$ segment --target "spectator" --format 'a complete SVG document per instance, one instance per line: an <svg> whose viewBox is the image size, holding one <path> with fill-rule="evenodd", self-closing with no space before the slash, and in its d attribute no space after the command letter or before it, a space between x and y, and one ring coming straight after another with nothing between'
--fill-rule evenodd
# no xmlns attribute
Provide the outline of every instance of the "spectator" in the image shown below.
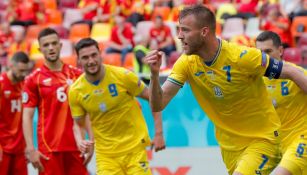
<svg viewBox="0 0 307 175"><path fill-rule="evenodd" d="M120 16L116 16L115 19L115 25L112 29L111 34L109 46L106 51L106 53L120 53L121 55L121 63L123 66L125 62L125 58L128 53L133 51L132 50L134 45L133 38L133 32L132 25L129 23L125 22L125 21L124 17Z"/></svg>
<svg viewBox="0 0 307 175"><path fill-rule="evenodd" d="M24 32L17 32L14 34L13 41L10 45L8 49L8 53L9 57L8 55L9 58L15 54L15 52L20 51L22 51L26 53L27 54L29 53L30 49L30 44L29 42L25 40L25 30L22 31Z"/></svg>
<svg viewBox="0 0 307 175"><path fill-rule="evenodd" d="M236 6L238 13L237 15L233 16L234 17L238 17L246 19L248 19L248 18L256 16L256 9L258 2L258 0L233 0Z"/></svg>
<svg viewBox="0 0 307 175"><path fill-rule="evenodd" d="M115 0L106 0L102 3L100 3L100 5L98 9L97 10L96 15L93 19L94 24L95 23L100 22L110 22L110 20L113 16L117 16L120 12L120 7L118 6L119 2L119 0L113 1Z"/></svg>
<svg viewBox="0 0 307 175"><path fill-rule="evenodd" d="M9 15L12 21L11 20L11 25L20 25L27 26L35 24L41 24L46 22L46 14L44 8L44 4L39 0L32 0L27 1L15 0L16 3L13 3L11 4L13 9L15 10L9 12L12 13Z"/></svg>
<svg viewBox="0 0 307 175"><path fill-rule="evenodd" d="M296 12L290 14L289 16L291 21L297 16L307 16L307 0L302 0L300 7L300 10Z"/></svg>
<svg viewBox="0 0 307 175"><path fill-rule="evenodd" d="M156 16L156 18L154 20L154 26L150 29L150 33L151 49L156 49L164 52L168 58L170 56L171 52L176 51L175 43L171 34L171 32L170 28L166 25L165 25L161 16Z"/></svg>
<svg viewBox="0 0 307 175"><path fill-rule="evenodd" d="M279 35L285 48L290 46L291 44L290 32L289 30L290 26L288 18L282 16L279 9L279 6L273 5L271 5L268 12L268 16L265 18L260 19L260 28L263 30L273 31Z"/></svg>

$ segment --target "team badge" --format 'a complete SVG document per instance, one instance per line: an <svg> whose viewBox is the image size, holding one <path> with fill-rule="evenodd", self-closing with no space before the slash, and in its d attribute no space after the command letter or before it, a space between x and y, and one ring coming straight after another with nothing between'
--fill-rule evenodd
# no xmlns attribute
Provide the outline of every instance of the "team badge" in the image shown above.
<svg viewBox="0 0 307 175"><path fill-rule="evenodd" d="M102 103L99 105L99 109L103 112L104 112L108 109L107 108L105 103Z"/></svg>
<svg viewBox="0 0 307 175"><path fill-rule="evenodd" d="M213 88L215 97L219 98L223 97L223 93L220 87L216 86Z"/></svg>
<svg viewBox="0 0 307 175"><path fill-rule="evenodd" d="M138 163L140 164L140 166L144 171L145 172L149 171L148 170L148 162L142 161Z"/></svg>
<svg viewBox="0 0 307 175"><path fill-rule="evenodd" d="M42 81L42 83L46 86L51 86L52 79L50 78L48 78Z"/></svg>
<svg viewBox="0 0 307 175"><path fill-rule="evenodd" d="M11 94L11 91L7 90L3 92L5 93L4 94L5 98L9 98Z"/></svg>
<svg viewBox="0 0 307 175"><path fill-rule="evenodd" d="M27 103L29 99L29 97L27 93L28 92L23 92L22 95L22 103Z"/></svg>

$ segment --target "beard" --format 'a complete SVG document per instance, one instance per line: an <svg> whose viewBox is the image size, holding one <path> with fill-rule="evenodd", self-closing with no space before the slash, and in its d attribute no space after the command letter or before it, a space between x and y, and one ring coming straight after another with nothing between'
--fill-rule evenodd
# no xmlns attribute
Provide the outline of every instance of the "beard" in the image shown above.
<svg viewBox="0 0 307 175"><path fill-rule="evenodd" d="M12 71L12 76L14 81L18 82L23 81L25 77L23 76L18 76L13 72Z"/></svg>
<svg viewBox="0 0 307 175"><path fill-rule="evenodd" d="M195 39L193 40L192 38L191 42L188 43L188 47L186 48L189 48L184 51L186 55L190 55L197 54L201 48L202 48L205 43L203 39L201 38L197 38L199 39Z"/></svg>
<svg viewBox="0 0 307 175"><path fill-rule="evenodd" d="M97 75L100 71L101 70L101 66L98 66L98 69L94 72L89 71L88 69L84 69L85 73L89 75L93 76Z"/></svg>

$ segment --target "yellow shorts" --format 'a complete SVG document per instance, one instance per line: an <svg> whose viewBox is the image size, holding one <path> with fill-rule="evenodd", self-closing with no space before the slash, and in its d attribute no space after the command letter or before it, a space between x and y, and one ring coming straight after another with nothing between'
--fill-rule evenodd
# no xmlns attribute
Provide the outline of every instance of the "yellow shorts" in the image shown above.
<svg viewBox="0 0 307 175"><path fill-rule="evenodd" d="M103 155L103 156L97 154L96 159L97 175L151 175L151 173L148 162L146 150L145 149L143 150L130 153L129 153L125 155L113 157Z"/></svg>
<svg viewBox="0 0 307 175"><path fill-rule="evenodd" d="M280 166L286 169L292 173L294 175L299 175L303 174L303 172L307 175L307 138L301 137L292 142L286 150L279 165Z"/></svg>
<svg viewBox="0 0 307 175"><path fill-rule="evenodd" d="M225 164L229 174L236 172L246 175L269 175L278 164L280 157L279 144L273 144L267 141L263 140L256 140L243 150L237 151L232 151L222 150L222 154L223 160Z"/></svg>

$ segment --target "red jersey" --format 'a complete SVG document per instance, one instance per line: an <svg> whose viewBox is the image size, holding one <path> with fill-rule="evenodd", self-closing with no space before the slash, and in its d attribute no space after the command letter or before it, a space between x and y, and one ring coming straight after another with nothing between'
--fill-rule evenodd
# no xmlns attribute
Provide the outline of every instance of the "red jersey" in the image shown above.
<svg viewBox="0 0 307 175"><path fill-rule="evenodd" d="M69 86L78 78L81 73L80 70L71 66L64 64L61 71L52 71L45 65L37 69L26 78L24 87L23 100L23 107L38 107L38 124L37 128L38 146L39 150L43 152L78 151L73 134L73 121L69 107L67 95Z"/></svg>
<svg viewBox="0 0 307 175"><path fill-rule="evenodd" d="M166 42L167 37L171 37L172 38L171 32L170 28L166 25L164 25L160 28L158 28L152 27L150 30L150 38L153 39L157 40L158 44L160 44L164 42L165 40ZM173 42L174 44L174 41Z"/></svg>
<svg viewBox="0 0 307 175"><path fill-rule="evenodd" d="M20 153L24 152L25 146L25 142L22 131L22 112L21 97L22 87L23 83L22 82L14 84L8 79L7 73L3 73L0 77L0 144L4 152L11 153Z"/></svg>
<svg viewBox="0 0 307 175"><path fill-rule="evenodd" d="M129 40L132 45L134 45L133 38L133 34L132 25L129 23L125 23L124 26L123 32L123 36L128 40ZM110 40L116 43L121 45L122 44L117 33L118 33L118 26L114 26L112 29L111 34L111 38Z"/></svg>

